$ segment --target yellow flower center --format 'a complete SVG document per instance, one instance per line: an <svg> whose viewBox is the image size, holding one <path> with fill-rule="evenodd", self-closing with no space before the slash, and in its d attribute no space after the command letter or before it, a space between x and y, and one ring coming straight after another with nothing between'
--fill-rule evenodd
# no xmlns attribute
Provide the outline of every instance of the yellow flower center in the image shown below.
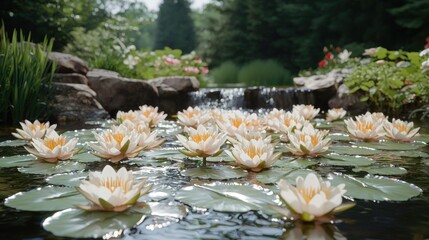
<svg viewBox="0 0 429 240"><path fill-rule="evenodd" d="M45 124L43 123L41 124L36 126L35 124L31 124L30 127L31 130L36 131L38 126L41 131L45 129Z"/></svg>
<svg viewBox="0 0 429 240"><path fill-rule="evenodd" d="M243 123L242 119L238 118L233 118L235 119L231 119L231 122L233 126L237 128Z"/></svg>
<svg viewBox="0 0 429 240"><path fill-rule="evenodd" d="M261 156L262 154L262 153L261 149L260 149L255 146L252 146L246 149L247 150L246 152L249 157L253 159L256 156Z"/></svg>
<svg viewBox="0 0 429 240"><path fill-rule="evenodd" d="M65 138L61 137L56 138L58 139L53 138L45 140L44 141L44 145L50 149L51 150L52 150L57 146L64 146L65 144Z"/></svg>
<svg viewBox="0 0 429 240"><path fill-rule="evenodd" d="M103 179L102 186L106 187L107 188L112 192L115 191L116 188L122 188L122 189L126 194L130 189L132 184L131 183L133 182L129 181L130 180L124 182L121 178L115 177L110 177Z"/></svg>
<svg viewBox="0 0 429 240"><path fill-rule="evenodd" d="M122 141L124 137L125 137L123 133L117 132L119 133L113 133L109 135L107 135L107 140L110 141L110 142L114 140L115 141L119 144L121 144Z"/></svg>
<svg viewBox="0 0 429 240"><path fill-rule="evenodd" d="M194 142L199 143L202 141L206 141L209 137L213 137L213 135L209 133L204 133L206 134L196 134L191 136L191 138Z"/></svg>
<svg viewBox="0 0 429 240"><path fill-rule="evenodd" d="M372 131L374 128L374 126L372 122L369 122L363 121L361 122L357 122L356 124L356 128L361 131L364 132Z"/></svg>
<svg viewBox="0 0 429 240"><path fill-rule="evenodd" d="M317 145L319 143L319 139L317 135L315 134L314 134L310 136L311 138L311 143L313 147Z"/></svg>
<svg viewBox="0 0 429 240"><path fill-rule="evenodd" d="M317 189L313 188L309 187L311 188L303 188L298 190L301 195L307 204L309 204L309 203L313 197L317 194L321 192L324 192L326 196L326 197L328 200L330 196L330 192L326 189Z"/></svg>
<svg viewBox="0 0 429 240"><path fill-rule="evenodd" d="M133 114L126 114L122 116L122 121L128 120L133 121L135 117L134 116Z"/></svg>
<svg viewBox="0 0 429 240"><path fill-rule="evenodd" d="M405 124L399 123L394 123L394 128L395 128L401 132L407 132L407 128Z"/></svg>

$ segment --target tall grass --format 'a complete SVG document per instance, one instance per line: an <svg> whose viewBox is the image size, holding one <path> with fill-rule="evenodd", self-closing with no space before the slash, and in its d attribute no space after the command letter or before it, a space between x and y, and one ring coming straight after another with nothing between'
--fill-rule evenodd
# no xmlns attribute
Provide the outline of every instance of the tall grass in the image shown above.
<svg viewBox="0 0 429 240"><path fill-rule="evenodd" d="M248 86L293 86L292 74L279 63L274 60L255 60L243 66L240 70L238 74L238 82L244 83Z"/></svg>
<svg viewBox="0 0 429 240"><path fill-rule="evenodd" d="M55 68L55 64L51 64L48 59L54 41L46 38L42 44L35 44L31 43L31 35L25 37L21 31L19 34L14 30L10 41L3 25L0 30L0 122L7 123L17 123L25 119L34 119L47 117L48 109L48 101L50 97L51 83Z"/></svg>
<svg viewBox="0 0 429 240"><path fill-rule="evenodd" d="M211 74L213 78L215 83L221 84L236 83L238 82L238 73L240 69L239 68L235 63L231 61L228 61L223 63L218 67L211 71Z"/></svg>

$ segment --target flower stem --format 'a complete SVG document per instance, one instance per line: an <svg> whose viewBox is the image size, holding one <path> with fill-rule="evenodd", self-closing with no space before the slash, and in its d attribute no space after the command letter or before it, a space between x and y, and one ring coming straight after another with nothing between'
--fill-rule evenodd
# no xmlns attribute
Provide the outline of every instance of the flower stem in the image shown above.
<svg viewBox="0 0 429 240"><path fill-rule="evenodd" d="M202 166L205 167L206 167L206 157L203 157L203 161Z"/></svg>

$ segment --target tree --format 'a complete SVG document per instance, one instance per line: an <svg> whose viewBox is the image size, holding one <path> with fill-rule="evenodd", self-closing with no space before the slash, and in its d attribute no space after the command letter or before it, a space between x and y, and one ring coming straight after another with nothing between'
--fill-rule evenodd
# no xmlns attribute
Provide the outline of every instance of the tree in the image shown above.
<svg viewBox="0 0 429 240"><path fill-rule="evenodd" d="M194 24L190 15L191 11L189 2L186 0L164 0L160 7L158 15L154 49L162 49L165 47L169 47L175 49L180 49L186 53L190 52L195 49L196 45Z"/></svg>

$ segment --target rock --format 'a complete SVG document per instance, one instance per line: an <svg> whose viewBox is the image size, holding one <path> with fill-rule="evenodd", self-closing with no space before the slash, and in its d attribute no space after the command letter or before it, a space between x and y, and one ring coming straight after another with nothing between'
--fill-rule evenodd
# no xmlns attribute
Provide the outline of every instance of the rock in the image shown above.
<svg viewBox="0 0 429 240"><path fill-rule="evenodd" d="M195 77L187 76L175 76L171 77L163 77L157 78L150 80L148 80L148 84L149 83L158 88L158 87L167 86L175 90L180 93L186 92L195 91L199 89L199 82Z"/></svg>
<svg viewBox="0 0 429 240"><path fill-rule="evenodd" d="M94 80L99 78L112 77L120 77L120 74L116 72L108 70L102 69L92 69L88 71L86 77L90 80Z"/></svg>
<svg viewBox="0 0 429 240"><path fill-rule="evenodd" d="M103 108L99 102L95 99L96 93L84 84L62 83L53 83L52 85L54 90L53 111L53 116L58 122L96 120L105 119L109 117L109 114Z"/></svg>
<svg viewBox="0 0 429 240"><path fill-rule="evenodd" d="M59 73L78 73L84 75L86 75L89 69L85 62L81 59L75 56L68 54L57 52L51 52L49 56L49 60L54 61L57 63L57 67L56 72Z"/></svg>
<svg viewBox="0 0 429 240"><path fill-rule="evenodd" d="M341 96L338 95L329 100L329 107L332 108L342 108L349 112L350 114L354 116L358 115L363 114L369 109L367 102L363 102L359 99L364 96L355 92L354 94L347 95L349 94L344 94Z"/></svg>
<svg viewBox="0 0 429 240"><path fill-rule="evenodd" d="M87 85L88 83L88 79L83 75L75 73L55 73L53 77L53 82L68 83L83 84Z"/></svg>
<svg viewBox="0 0 429 240"><path fill-rule="evenodd" d="M97 99L106 110L114 117L119 110L123 111L136 110L140 106L145 104L155 106L157 105L158 96L158 92L155 87L143 80L130 79L119 77L104 77L102 76L97 78L93 77L89 77L89 87L95 91L97 95Z"/></svg>
<svg viewBox="0 0 429 240"><path fill-rule="evenodd" d="M333 70L329 72L326 74L314 75L306 77L296 77L294 78L294 82L296 85L304 87L311 90L321 89L328 88L332 86L336 86L341 83L342 83L344 78L353 70L350 69L333 69Z"/></svg>

